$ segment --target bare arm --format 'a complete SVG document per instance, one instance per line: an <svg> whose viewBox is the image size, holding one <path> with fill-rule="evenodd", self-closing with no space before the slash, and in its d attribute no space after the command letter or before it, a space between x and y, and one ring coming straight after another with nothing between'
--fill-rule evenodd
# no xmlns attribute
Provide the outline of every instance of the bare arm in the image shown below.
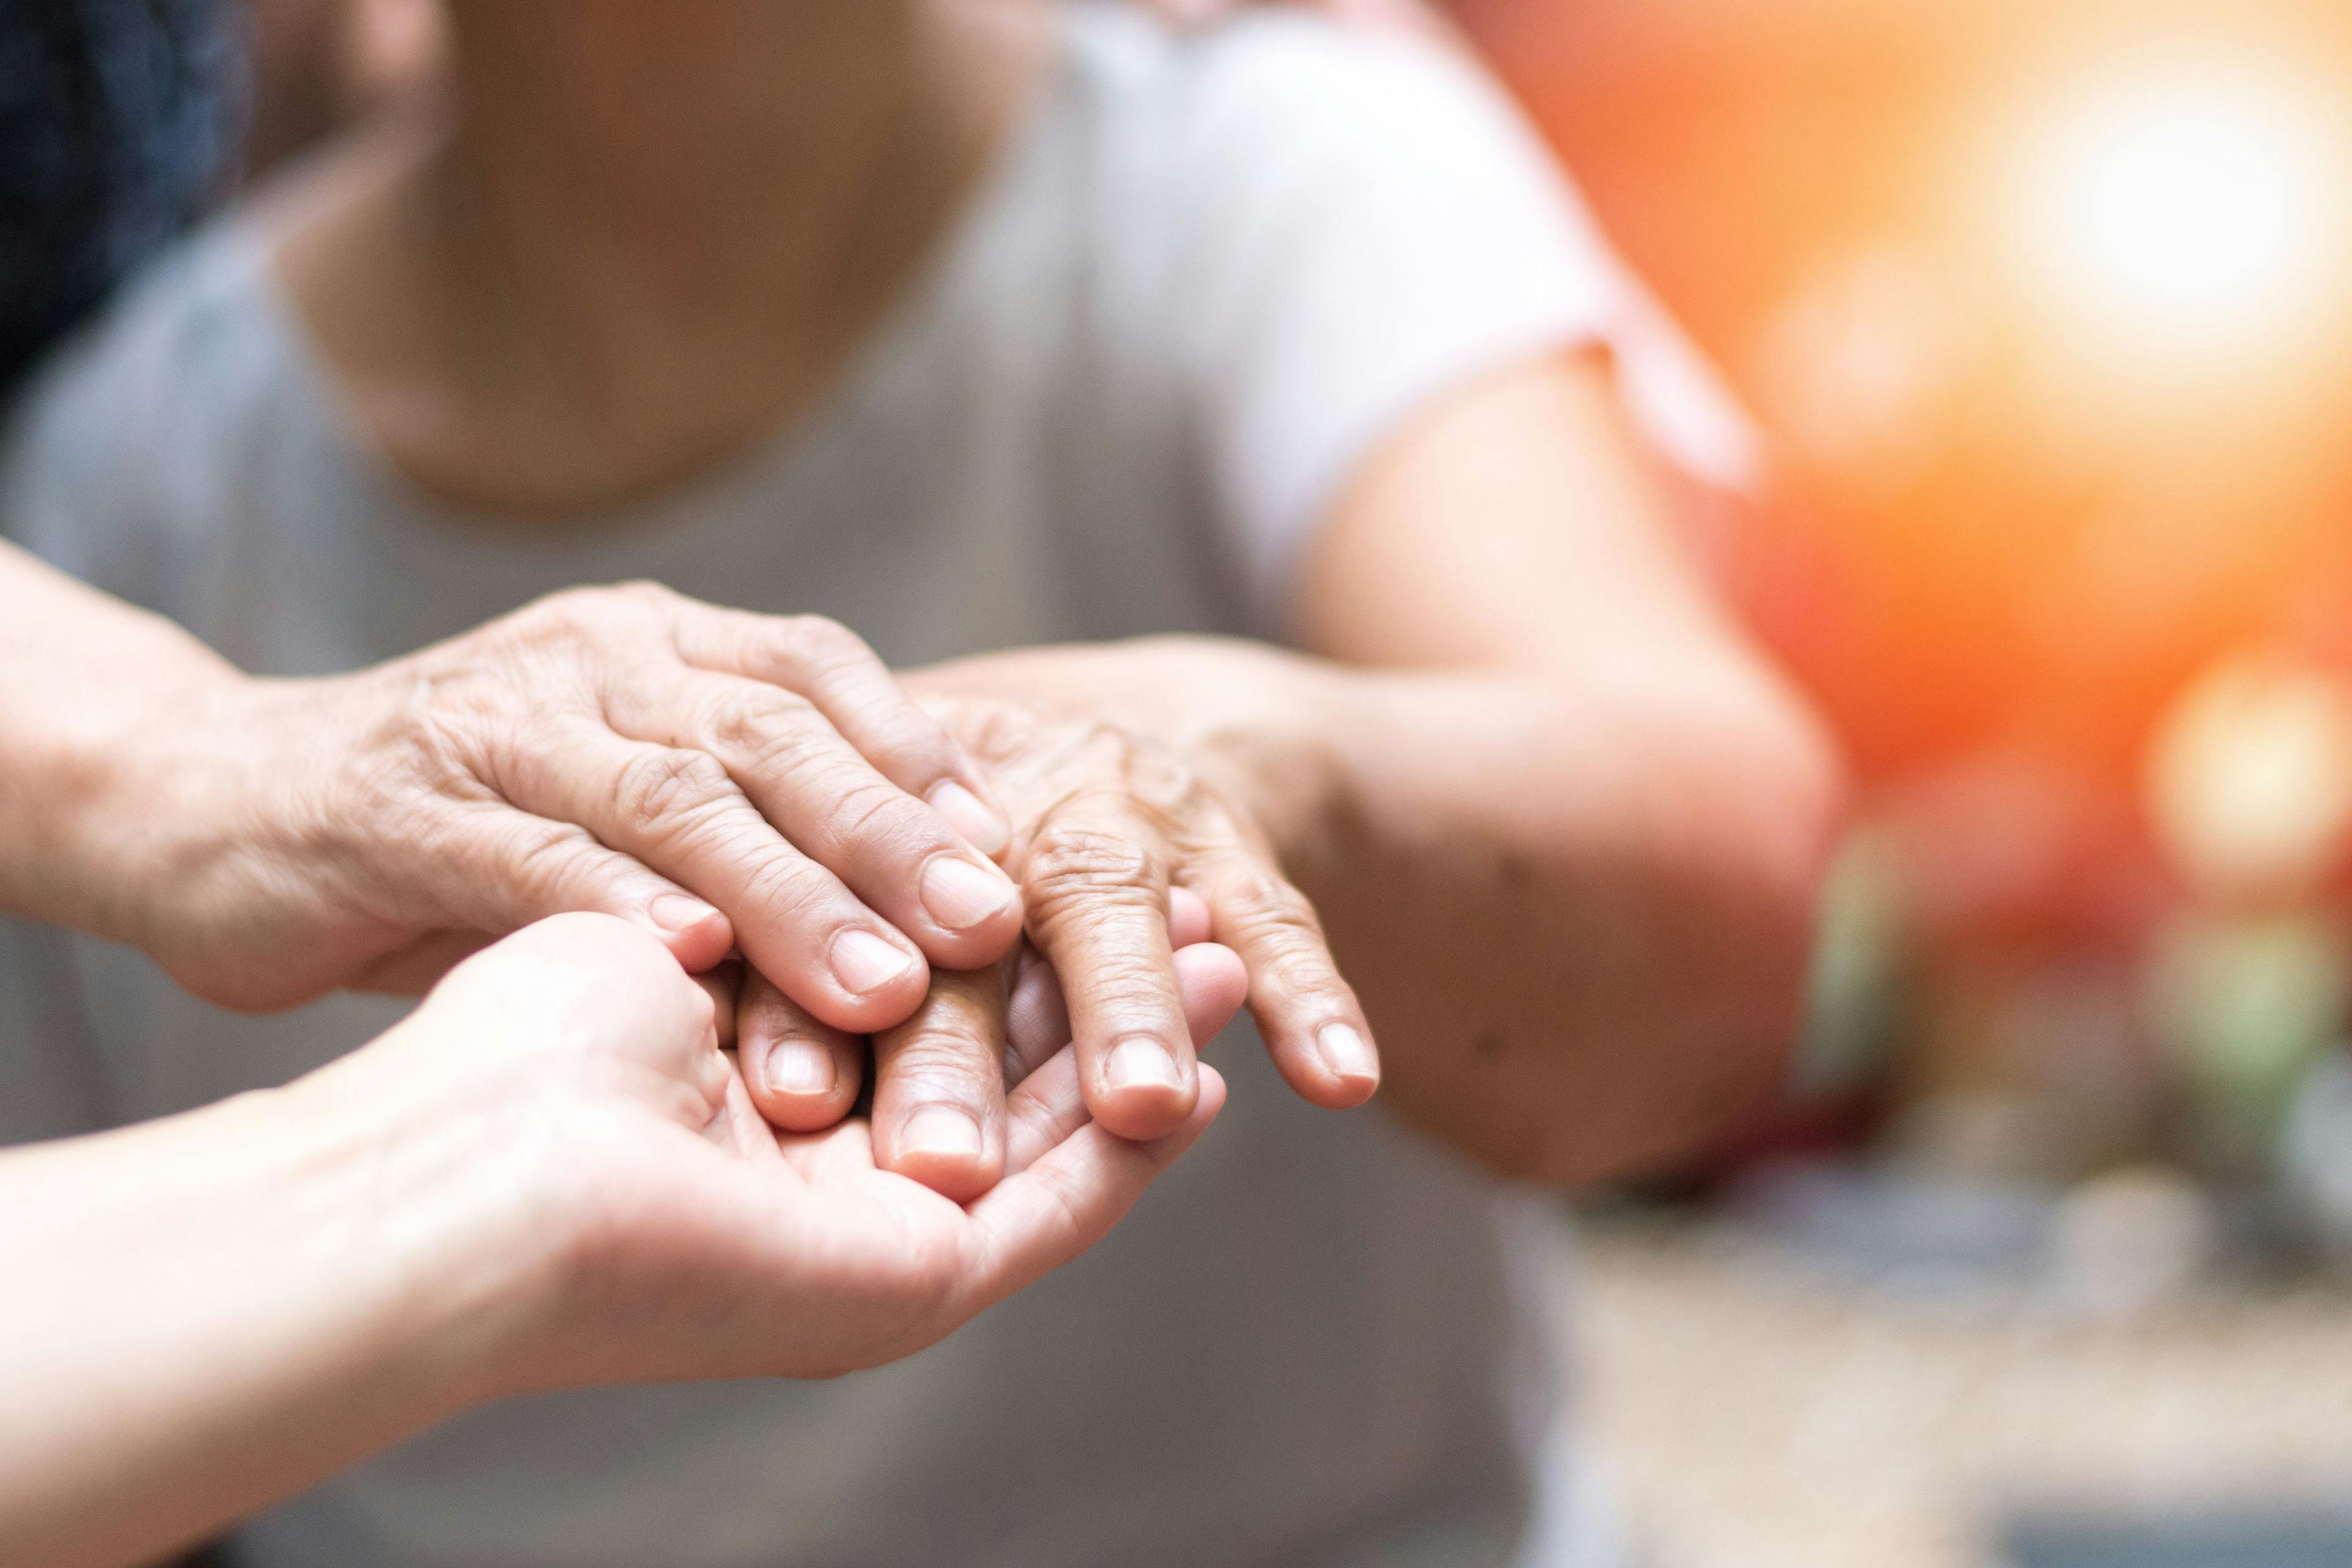
<svg viewBox="0 0 2352 1568"><path fill-rule="evenodd" d="M1090 1246L1215 1115L1223 1089L1213 1077L1178 1133L1151 1146L1121 1142L1087 1122L1068 1052L1051 1054L1013 1090L1003 1182L967 1206L876 1166L866 1122L855 1119L815 1137L780 1138L761 1120L715 1034L712 1002L650 937L603 916L572 915L540 923L459 966L413 1016L378 1042L291 1086L118 1132L0 1152L0 1562L28 1568L147 1562L476 1401L532 1390L601 1383L836 1374L909 1354ZM955 976L908 1027L950 1029L979 978ZM1195 994L1206 1027L1235 995Z"/></svg>
<svg viewBox="0 0 2352 1568"><path fill-rule="evenodd" d="M106 736L130 730L145 711L187 706L193 693L235 674L224 660L178 626L95 592L0 540L0 910L91 930L116 930L126 922L97 879L77 874L84 853L79 822L91 796L105 786L97 761Z"/></svg>
<svg viewBox="0 0 2352 1568"><path fill-rule="evenodd" d="M922 683L969 693L1006 692L1140 732L1185 759L1245 810L1317 912L1380 1040L1391 1107L1504 1172L1563 1184L1622 1173L1685 1150L1776 1083L1801 998L1815 880L1838 804L1837 773L1826 743L1801 707L1715 611L1671 545L1659 506L1597 362L1545 362L1462 390L1390 443L1340 500L1304 565L1294 605L1307 657L1205 638L1011 655L930 671ZM1252 970L1252 1007L1282 1006L1286 987L1323 982L1277 964ZM1066 981L1082 984L1091 958L1057 954Z"/></svg>
<svg viewBox="0 0 2352 1568"><path fill-rule="evenodd" d="M1391 1047L1393 1100L1400 1111L1518 1174L1577 1181L1654 1161L1707 1133L1777 1084L1801 1000L1816 881L1837 806L1837 773L1826 742L1794 699L1717 613L1677 552L1600 363L1537 366L1465 394L1392 445L1337 510L1303 574L1297 605L1305 646L1357 668L1335 736L1336 786L1292 831L1299 877L1331 926L1335 946Z"/></svg>
<svg viewBox="0 0 2352 1568"><path fill-rule="evenodd" d="M804 1006L841 1028L884 1028L907 1019L922 998L928 961L959 967L994 962L1019 936L1016 890L988 858L1006 832L978 773L851 631L815 616L762 616L701 605L647 584L571 590L415 654L350 674L297 680L247 677L171 622L106 597L0 542L0 910L136 944L206 1000L257 1011L288 1006L339 986L418 992L459 958L510 930L559 911L606 911L652 931L697 971L740 949Z"/></svg>

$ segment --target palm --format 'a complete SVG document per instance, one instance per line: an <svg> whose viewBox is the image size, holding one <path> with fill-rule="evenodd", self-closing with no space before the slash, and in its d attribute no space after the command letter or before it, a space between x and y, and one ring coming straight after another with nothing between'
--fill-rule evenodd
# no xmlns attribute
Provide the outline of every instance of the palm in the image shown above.
<svg viewBox="0 0 2352 1568"><path fill-rule="evenodd" d="M531 1310L506 1324L515 1337L509 1392L583 1383L836 1374L905 1355L940 1338L982 1309L1074 1258L1106 1232L1216 1113L1223 1085L1205 1073L1200 1108L1179 1131L1152 1144L1125 1143L1087 1121L1070 1051L1053 1057L1008 1096L1007 1179L968 1205L877 1166L867 1122L857 1118L819 1134L777 1134L754 1108L735 1056L719 1048L712 1002L653 940L604 916L566 916L534 926L457 968L410 1021L340 1073L358 1098L417 1108L415 1120L487 1130L478 1180L522 1202L523 1219L500 1232L505 1257L540 1281Z"/></svg>
<svg viewBox="0 0 2352 1568"><path fill-rule="evenodd" d="M877 1165L869 1122L853 1117L821 1133L778 1133L757 1112L731 1058L719 1110L697 1129L697 1096L641 1102L579 1197L602 1214L593 1255L629 1262L581 1293L574 1328L609 1344L659 1345L653 1365L630 1365L627 1375L666 1379L766 1375L824 1377L879 1364L934 1343L975 1313L1085 1250L1114 1224L1155 1173L1213 1117L1223 1086L1208 1073L1201 1111L1181 1133L1154 1144L1129 1144L1087 1121L1073 1053L1066 1047L1011 1093L1007 1179L969 1206Z"/></svg>

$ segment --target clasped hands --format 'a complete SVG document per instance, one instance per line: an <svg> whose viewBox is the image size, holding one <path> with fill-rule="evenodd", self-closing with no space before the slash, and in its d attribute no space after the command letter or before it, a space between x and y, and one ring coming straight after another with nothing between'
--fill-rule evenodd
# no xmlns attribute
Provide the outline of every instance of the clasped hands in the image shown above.
<svg viewBox="0 0 2352 1568"><path fill-rule="evenodd" d="M542 1211L530 1300L547 1360L502 1387L601 1378L835 1373L907 1352L1091 1244L1214 1114L1224 1088L1195 1054L1246 999L1284 1079L1314 1104L1353 1107L1377 1088L1378 1066L1360 1007L1245 805L1176 750L1102 715L950 682L918 700L857 637L828 621L726 612L643 585L565 593L423 653L345 678L193 682L100 795L147 801L93 875L154 889L131 935L197 994L245 1007L288 1006L336 985L417 990L447 974L412 1024L315 1079L412 1082L417 1058L490 1075L460 1097L493 1109L509 1189ZM646 1335L650 1321L685 1311L698 1331ZM346 1103L399 1107L413 1099L383 1086Z"/></svg>

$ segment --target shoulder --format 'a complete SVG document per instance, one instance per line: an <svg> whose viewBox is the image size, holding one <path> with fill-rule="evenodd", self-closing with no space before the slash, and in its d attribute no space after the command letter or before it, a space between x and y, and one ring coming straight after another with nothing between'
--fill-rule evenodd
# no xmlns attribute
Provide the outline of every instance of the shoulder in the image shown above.
<svg viewBox="0 0 2352 1568"><path fill-rule="evenodd" d="M1349 349L1339 361L1452 353L1485 359L1497 349L1595 335L1623 303L1625 278L1562 171L1515 104L1471 58L1432 43L1285 10L1253 12L1204 33L1174 33L1133 12L1082 7L1073 16L1072 76L1096 102L1087 136L1103 195L1097 239L1146 277L1159 340L1213 395L1288 359L1311 372L1333 345Z"/></svg>
<svg viewBox="0 0 2352 1568"><path fill-rule="evenodd" d="M1147 309L1130 312L1179 381L1208 492L1262 610L1279 601L1288 563L1350 477L1405 423L1483 374L1606 334L1622 306L1628 283L1550 154L1508 98L1472 61L1433 44L1275 10L1190 36L1093 14L1076 37L1081 72L1103 85L1101 123L1126 137L1108 163L1130 175L1106 233L1148 270Z"/></svg>
<svg viewBox="0 0 2352 1568"><path fill-rule="evenodd" d="M1379 189L1404 207L1439 189L1457 189L1559 214L1573 202L1538 139L1513 102L1474 60L1429 42L1289 9L1255 10L1197 34L1172 31L1128 8L1081 7L1071 28L1076 73L1118 101L1134 132L1168 149L1171 174L1196 201L1230 201L1260 190L1294 190L1309 182L1336 194Z"/></svg>
<svg viewBox="0 0 2352 1568"><path fill-rule="evenodd" d="M1178 69L1188 83L1191 115L1202 129L1275 138L1286 144L1315 144L1343 152L1391 128L1446 135L1471 128L1510 138L1521 133L1517 117L1507 100L1470 59L1427 41L1367 26L1349 26L1312 13L1272 10L1249 14L1178 47Z"/></svg>
<svg viewBox="0 0 2352 1568"><path fill-rule="evenodd" d="M1072 6L1064 29L1076 73L1125 93L1151 90L1160 109L1197 122L1214 122L1289 138L1349 123L1355 110L1375 121L1412 116L1414 108L1434 108L1443 114L1509 115L1507 101L1471 59L1432 43L1391 31L1337 22L1311 10L1291 7L1248 8L1213 26L1191 28L1169 25L1137 5L1096 3Z"/></svg>

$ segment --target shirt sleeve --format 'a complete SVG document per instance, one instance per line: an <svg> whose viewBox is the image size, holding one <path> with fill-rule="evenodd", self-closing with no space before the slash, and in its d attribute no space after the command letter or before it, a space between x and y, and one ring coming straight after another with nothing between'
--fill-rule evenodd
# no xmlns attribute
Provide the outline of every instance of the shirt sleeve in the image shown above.
<svg viewBox="0 0 2352 1568"><path fill-rule="evenodd" d="M1545 147L1506 97L1473 64L1421 43L1351 31L1306 17L1270 16L1236 24L1203 46L1179 153L1182 196L1174 323L1210 489L1260 626L1279 626L1302 547L1352 474L1394 430L1450 390L1486 373L1551 352L1600 342L1649 366L1644 384L1674 382L1658 371L1677 348L1671 327L1624 273ZM1628 403L1670 452L1699 426L1691 408L1659 418L1635 396ZM1687 406L1696 356L1683 356L1678 399ZM1718 447L1738 428L1737 416L1717 410Z"/></svg>

